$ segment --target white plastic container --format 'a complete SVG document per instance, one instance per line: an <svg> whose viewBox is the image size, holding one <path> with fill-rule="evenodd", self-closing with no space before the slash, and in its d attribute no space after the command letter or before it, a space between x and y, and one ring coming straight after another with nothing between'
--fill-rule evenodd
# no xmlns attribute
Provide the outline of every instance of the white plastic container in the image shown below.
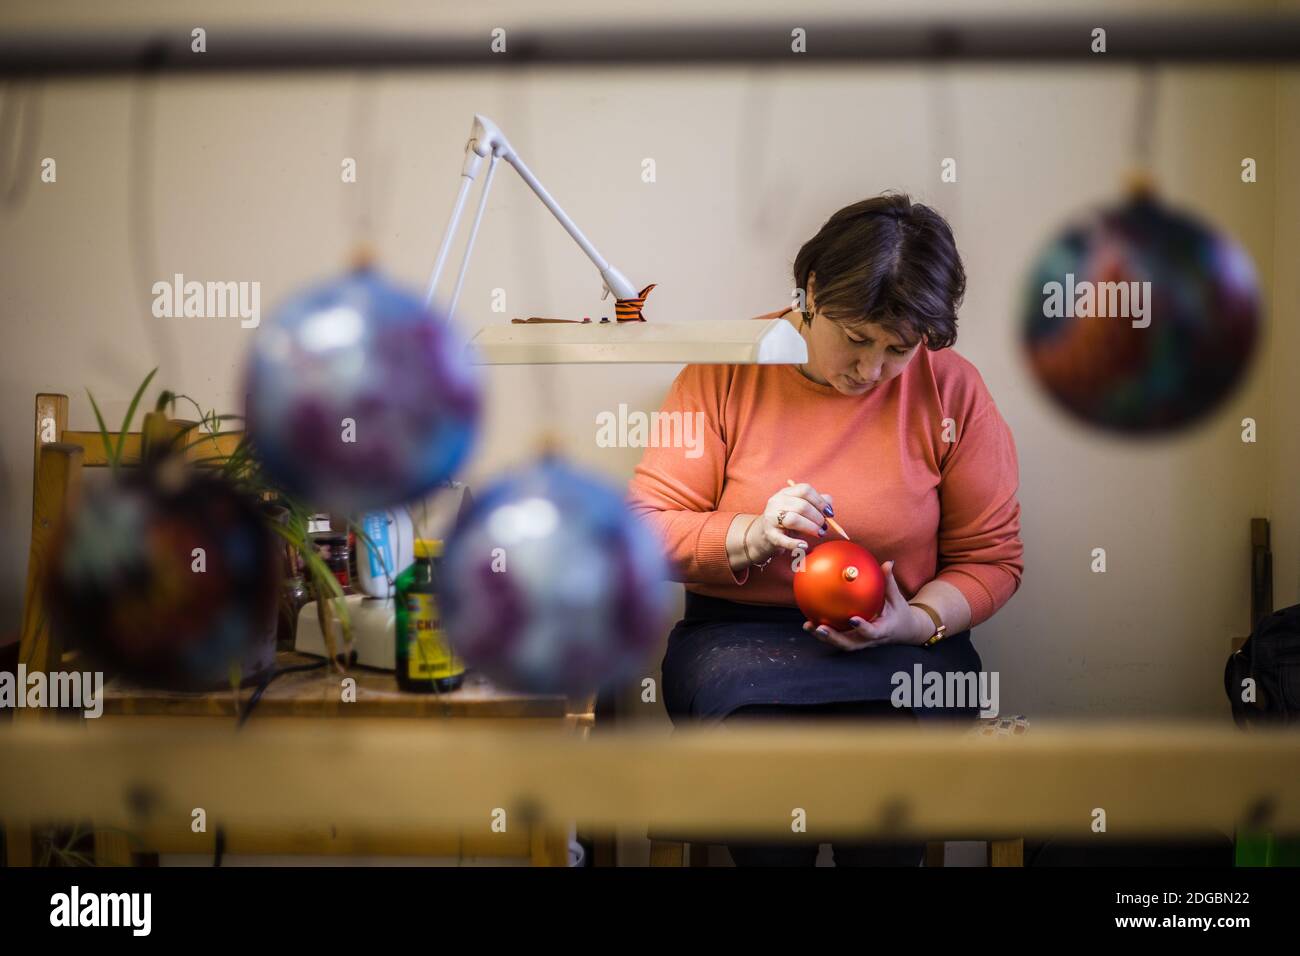
<svg viewBox="0 0 1300 956"><path fill-rule="evenodd" d="M387 598L394 595L396 576L414 562L414 529L410 517L403 508L389 511L367 513L361 517L358 526L369 540L369 546L359 533L356 539L358 576L357 587L362 593L375 598Z"/></svg>

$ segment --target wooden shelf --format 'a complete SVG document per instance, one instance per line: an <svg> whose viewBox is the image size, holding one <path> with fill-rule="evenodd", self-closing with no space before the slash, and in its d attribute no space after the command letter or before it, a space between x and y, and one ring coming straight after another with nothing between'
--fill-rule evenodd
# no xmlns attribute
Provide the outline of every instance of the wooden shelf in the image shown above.
<svg viewBox="0 0 1300 956"><path fill-rule="evenodd" d="M536 695L502 689L473 671L458 690L443 694L412 693L399 690L392 672L352 666L345 674L322 667L284 674L271 683L256 706L255 720L271 717L382 717L570 720L570 724L589 725L594 711L594 696L574 700L558 695ZM104 716L147 716L236 717L236 697L231 690L208 692L183 692L143 688L118 679L104 686ZM320 662L319 658L293 652L277 654L277 667ZM343 701L343 682L347 677L356 681L356 699L352 703ZM239 709L246 707L255 689L247 686L239 691Z"/></svg>

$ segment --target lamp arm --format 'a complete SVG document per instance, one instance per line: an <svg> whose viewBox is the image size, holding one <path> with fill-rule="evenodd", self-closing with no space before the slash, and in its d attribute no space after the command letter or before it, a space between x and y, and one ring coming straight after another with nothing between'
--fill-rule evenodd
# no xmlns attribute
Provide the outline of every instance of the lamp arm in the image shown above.
<svg viewBox="0 0 1300 956"><path fill-rule="evenodd" d="M550 211L598 269L607 289L619 299L635 298L638 293L630 281L618 270L605 260L518 155L499 128L489 119L476 113L462 169L462 182L438 254L426 293L426 305L431 302L443 269L453 235L457 230L470 187L478 174L483 158L492 157L492 172L497 159L504 159L510 164ZM479 224L485 207L487 191L492 183L490 174L486 180L469 241L462 262L451 309L454 310Z"/></svg>

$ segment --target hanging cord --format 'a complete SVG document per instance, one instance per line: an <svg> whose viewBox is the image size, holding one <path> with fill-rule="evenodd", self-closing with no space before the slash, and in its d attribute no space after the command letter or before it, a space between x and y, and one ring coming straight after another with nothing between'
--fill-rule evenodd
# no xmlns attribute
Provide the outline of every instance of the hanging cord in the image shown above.
<svg viewBox="0 0 1300 956"><path fill-rule="evenodd" d="M953 70L947 63L941 63L934 68L929 86L932 120L931 161L935 163L947 158L953 158L957 165L957 183L950 184L959 187L951 191L952 200L944 211L955 235L961 235L961 178L963 171L959 123L959 112L956 108L956 94ZM936 173L940 171L931 166Z"/></svg>
<svg viewBox="0 0 1300 956"><path fill-rule="evenodd" d="M151 291L157 276L157 247L156 222L153 196L156 105L158 85L158 68L165 56L165 43L155 42L140 55L140 74L132 84L129 112L128 213L128 238L139 305L139 316L147 339L155 345L156 364L177 374L178 363L173 330L167 319L153 319Z"/></svg>
<svg viewBox="0 0 1300 956"><path fill-rule="evenodd" d="M1154 164L1153 159L1153 145L1159 95L1159 80L1155 65L1147 65L1141 68L1133 131L1133 159L1134 167L1130 174L1130 188L1149 192L1152 185Z"/></svg>
<svg viewBox="0 0 1300 956"><path fill-rule="evenodd" d="M11 81L3 94L3 104L0 108L0 194L7 209L14 210L18 208L35 174L35 163L41 128L43 87L35 82Z"/></svg>
<svg viewBox="0 0 1300 956"><path fill-rule="evenodd" d="M1142 68L1140 76L1140 86L1135 118L1134 141L1135 159L1144 166L1150 167L1152 159L1152 145L1159 91L1158 78L1155 66L1147 65Z"/></svg>
<svg viewBox="0 0 1300 956"><path fill-rule="evenodd" d="M377 242L377 221L384 217L378 213L387 208L392 176L388 175L387 157L380 158L375 135L375 116L378 111L378 74L363 72L357 74L352 91L350 112L345 128L342 155L356 161L356 183L344 184L341 207L344 232L350 236L354 248L373 249Z"/></svg>
<svg viewBox="0 0 1300 956"><path fill-rule="evenodd" d="M736 174L733 181L737 190L737 210L748 220L740 223L741 228L763 235L770 234L776 205L786 208L800 208L799 191L807 178L801 177L781 188L771 182L769 157L772 151L765 146L773 140L772 128L779 114L774 104L775 77L767 67L755 67L747 71L739 112L738 148L736 152ZM782 290L782 297L790 290Z"/></svg>

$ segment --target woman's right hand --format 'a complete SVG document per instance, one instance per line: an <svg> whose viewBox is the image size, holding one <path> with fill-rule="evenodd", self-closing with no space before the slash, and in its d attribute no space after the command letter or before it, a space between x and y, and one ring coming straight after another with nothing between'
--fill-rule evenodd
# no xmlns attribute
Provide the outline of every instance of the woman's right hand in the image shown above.
<svg viewBox="0 0 1300 956"><path fill-rule="evenodd" d="M794 534L805 534L814 539L825 535L828 530L826 515L833 514L833 504L829 495L821 495L810 485L805 483L782 487L769 498L762 514L750 525L745 542L749 554L754 563L761 563L780 550L807 549L808 543Z"/></svg>

